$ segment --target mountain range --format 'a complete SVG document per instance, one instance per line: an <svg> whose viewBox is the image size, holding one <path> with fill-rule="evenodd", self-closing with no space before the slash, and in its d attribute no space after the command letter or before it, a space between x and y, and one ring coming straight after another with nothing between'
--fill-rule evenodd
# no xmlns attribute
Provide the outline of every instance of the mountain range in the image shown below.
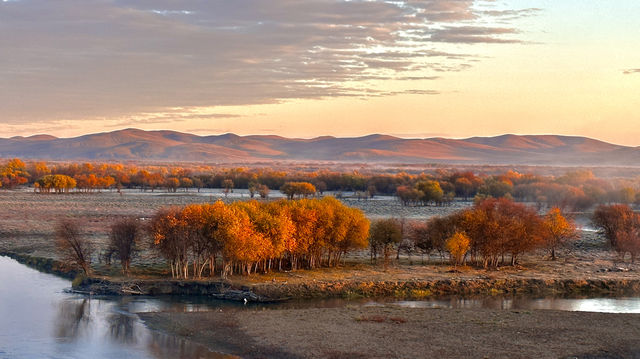
<svg viewBox="0 0 640 359"><path fill-rule="evenodd" d="M464 139L433 138L409 139L377 134L360 137L340 138L325 136L309 139L288 138L271 135L238 136L234 134L203 136L173 131L147 131L136 129L126 129L111 132L91 134L70 138L59 138L48 135L38 135L27 137L0 138L0 158L16 157L26 159L61 160L170 161L229 163L269 161L313 161L391 163L414 163L515 164L544 165L639 166L640 162L640 147L631 147L613 144L585 137L552 135L504 135L492 137L475 137Z"/></svg>

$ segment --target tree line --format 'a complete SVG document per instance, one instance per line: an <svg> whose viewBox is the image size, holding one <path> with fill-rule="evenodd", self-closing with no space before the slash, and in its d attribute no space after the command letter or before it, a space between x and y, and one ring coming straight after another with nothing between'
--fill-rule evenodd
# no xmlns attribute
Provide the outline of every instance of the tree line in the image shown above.
<svg viewBox="0 0 640 359"><path fill-rule="evenodd" d="M235 189L248 189L252 197L256 195L266 198L271 190L282 190L288 196L290 186L284 185L295 183L310 183L316 192L322 194L326 191L343 192L355 192L358 198L370 197L381 194L394 195L405 205L445 205L455 198L464 199L507 198L522 202L530 202L550 208L557 207L567 210L584 210L599 204L619 203L626 204L640 204L640 183L636 180L616 178L607 180L597 177L589 170L570 171L563 174L546 176L509 170L495 174L488 174L481 167L476 171L449 169L436 169L429 172L411 173L395 170L379 171L335 171L313 168L307 170L295 168L283 170L271 168L220 167L201 165L178 166L166 165L143 165L112 163L50 163L35 161L26 163L18 159L11 159L0 165L0 187L11 188L22 185L35 185L47 175L67 176L75 181L75 191L89 192L98 190L127 188L148 191L163 189L171 192L197 190L204 188L223 188L227 194Z"/></svg>

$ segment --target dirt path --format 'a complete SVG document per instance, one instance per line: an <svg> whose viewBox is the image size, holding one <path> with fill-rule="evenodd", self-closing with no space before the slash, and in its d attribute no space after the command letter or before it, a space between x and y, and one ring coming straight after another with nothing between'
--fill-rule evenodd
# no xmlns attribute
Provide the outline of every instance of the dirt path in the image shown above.
<svg viewBox="0 0 640 359"><path fill-rule="evenodd" d="M244 358L574 358L640 358L640 314L614 314L536 310L530 311L401 308L389 305L381 307L362 307L268 310L235 310L199 313L151 313L140 315L151 328L189 338L214 350L238 355Z"/></svg>

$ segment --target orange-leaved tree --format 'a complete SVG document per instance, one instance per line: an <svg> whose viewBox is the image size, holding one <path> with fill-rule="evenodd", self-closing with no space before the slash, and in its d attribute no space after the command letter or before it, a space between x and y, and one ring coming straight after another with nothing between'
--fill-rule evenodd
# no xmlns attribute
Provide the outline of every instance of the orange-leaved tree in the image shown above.
<svg viewBox="0 0 640 359"><path fill-rule="evenodd" d="M450 253L452 261L456 267L458 265L463 265L466 257L466 255L469 250L471 242L470 238L465 234L461 232L457 232L447 240L446 243L446 250Z"/></svg>
<svg viewBox="0 0 640 359"><path fill-rule="evenodd" d="M544 245L550 253L552 261L556 259L556 250L561 247L567 245L568 241L577 238L577 231L574 223L566 218L558 207L552 207L543 219L542 236Z"/></svg>

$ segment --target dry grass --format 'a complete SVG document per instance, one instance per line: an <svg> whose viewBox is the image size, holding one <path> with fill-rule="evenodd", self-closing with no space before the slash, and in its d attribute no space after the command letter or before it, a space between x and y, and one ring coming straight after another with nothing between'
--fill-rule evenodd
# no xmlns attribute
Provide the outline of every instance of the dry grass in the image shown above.
<svg viewBox="0 0 640 359"><path fill-rule="evenodd" d="M444 259L437 255L422 258L416 255L409 257L405 255L386 269L379 265L370 265L368 251L361 251L348 256L344 265L338 268L323 268L314 270L253 275L249 277L233 278L238 282L250 284L269 282L289 283L327 282L348 280L371 281L397 281L456 278L463 279L486 278L599 278L631 279L636 278L636 272L640 267L629 263L621 263L617 257L594 232L583 232L583 236L572 248L570 253L561 255L558 261L550 261L541 253L525 256L518 267L502 267L498 270L488 271L472 267L459 267L453 270ZM126 216L149 218L160 208L168 206L183 206L187 204L207 202L218 198L188 193L169 194L160 192L154 194L132 191L122 195L114 192L62 195L47 195L16 191L0 191L0 247L0 251L14 251L38 257L58 259L54 246L53 233L56 221L62 218L73 217L86 224L85 229L98 250L105 247L108 228L116 220ZM346 200L347 204L362 208L368 216L397 216L401 214L411 218L424 218L434 215L442 215L461 208L465 203L458 203L450 207L402 207L394 200L378 200L368 201ZM155 277L168 275L163 262L143 245L140 254L132 263L132 274L137 277ZM106 267L94 259L94 265L99 275L119 276L119 266ZM629 268L631 272L615 272L618 267Z"/></svg>

